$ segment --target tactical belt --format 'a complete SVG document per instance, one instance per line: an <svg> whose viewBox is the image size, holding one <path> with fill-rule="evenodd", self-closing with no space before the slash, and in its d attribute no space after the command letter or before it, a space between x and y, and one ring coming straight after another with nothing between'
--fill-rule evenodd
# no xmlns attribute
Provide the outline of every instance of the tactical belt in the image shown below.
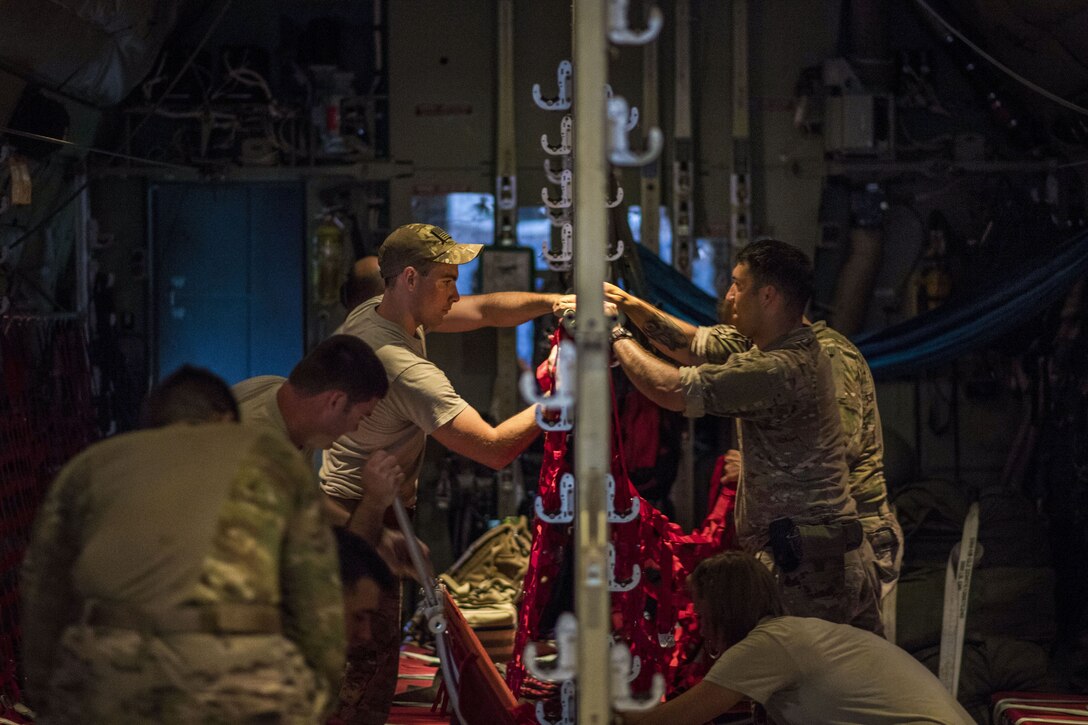
<svg viewBox="0 0 1088 725"><path fill-rule="evenodd" d="M857 510L858 519L875 518L882 518L891 513L891 509L886 500L882 496L879 500L870 502L862 499L855 499Z"/></svg>
<svg viewBox="0 0 1088 725"><path fill-rule="evenodd" d="M234 603L222 603L182 606L165 611L151 611L120 604L89 601L85 608L83 620L86 625L121 628L160 634L184 633L237 634L281 634L282 628L279 608L269 605Z"/></svg>

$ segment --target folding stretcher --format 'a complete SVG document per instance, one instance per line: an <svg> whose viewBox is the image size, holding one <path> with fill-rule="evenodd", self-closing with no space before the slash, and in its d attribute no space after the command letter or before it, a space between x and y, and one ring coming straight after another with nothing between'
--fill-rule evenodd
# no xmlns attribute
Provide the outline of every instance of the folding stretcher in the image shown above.
<svg viewBox="0 0 1088 725"><path fill-rule="evenodd" d="M1038 723L1054 723L1067 724L1088 723L1088 696L1082 695L1024 692L999 692L992 695L993 709L993 721L995 725L1032 725Z"/></svg>
<svg viewBox="0 0 1088 725"><path fill-rule="evenodd" d="M447 706L462 725L536 725L531 705L518 703L477 637L446 590L433 586L431 575L416 541L410 519L401 502L396 500L393 507L401 529L405 533L411 557L423 586L428 629L434 634L439 658L443 689L441 706L433 708L429 719L416 708L397 708L390 716L392 722L417 723L448 722Z"/></svg>

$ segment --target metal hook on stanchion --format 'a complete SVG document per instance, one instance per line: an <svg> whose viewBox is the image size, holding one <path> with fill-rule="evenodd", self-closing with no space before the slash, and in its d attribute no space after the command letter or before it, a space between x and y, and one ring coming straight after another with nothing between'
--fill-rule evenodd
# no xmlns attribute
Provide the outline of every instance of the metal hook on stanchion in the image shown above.
<svg viewBox="0 0 1088 725"><path fill-rule="evenodd" d="M561 235L561 246L559 252L552 252L546 242L542 250L542 257L548 265L549 269L556 271L565 271L571 269L571 261L573 258L573 225L569 222L562 224Z"/></svg>
<svg viewBox="0 0 1088 725"><path fill-rule="evenodd" d="M663 136L659 128L650 128L647 138L647 151L640 153L634 153L629 147L626 124L629 112L627 101L620 95L607 101L608 117L610 132L609 161L618 166L643 166L651 162L658 157L663 147Z"/></svg>
<svg viewBox="0 0 1088 725"><path fill-rule="evenodd" d="M393 508L399 527L404 535L410 558L416 571L424 593L424 614L426 618L428 630L434 635L439 659L440 668L452 709L461 723L467 725L468 721L462 715L459 705L459 677L446 644L447 628L443 604L434 585L432 571L428 565L414 533L414 528L402 501L398 497L393 500Z"/></svg>
<svg viewBox="0 0 1088 725"><path fill-rule="evenodd" d="M571 106L571 95L570 90L572 75L572 63L568 60L563 60L558 64L557 75L558 97L553 99L543 99L540 84L534 84L532 88L533 98L537 106L545 110L568 110Z"/></svg>
<svg viewBox="0 0 1088 725"><path fill-rule="evenodd" d="M636 563L632 564L631 574L629 579L621 582L616 576L616 553L614 544L609 541L608 548L608 581L609 591L616 592L623 592L630 591L638 585L641 577L641 571L640 566Z"/></svg>
<svg viewBox="0 0 1088 725"><path fill-rule="evenodd" d="M570 431L573 427L573 419L576 361L576 352L573 340L561 340L557 345L554 379L554 384L551 394L546 396L538 394L534 377L531 371L523 372L520 381L520 392L528 403L537 405L536 414L537 425L546 431ZM543 409L558 410L560 416L558 421L552 422L545 421Z"/></svg>
<svg viewBox="0 0 1088 725"><path fill-rule="evenodd" d="M559 408L559 417L554 420L548 420L545 415L543 406L538 406L535 412L535 419L537 426L543 430L551 432L566 432L573 429L572 406L563 406Z"/></svg>
<svg viewBox="0 0 1088 725"><path fill-rule="evenodd" d="M616 483L615 479L611 473L606 474L607 500L607 519L609 523L626 523L634 520L638 517L640 509L640 498L637 496L632 496L631 501L631 508L626 514L622 514L615 509L615 499Z"/></svg>
<svg viewBox="0 0 1088 725"><path fill-rule="evenodd" d="M554 146L549 144L547 134L542 134L541 139L541 145L545 153L554 156L563 156L570 155L572 150L572 128L573 122L570 114L566 114L561 121L560 128L560 143Z"/></svg>
<svg viewBox="0 0 1088 725"><path fill-rule="evenodd" d="M567 156L562 158L560 162L561 164L559 171L552 171L550 163L550 159L545 159L543 164L545 175L549 183L560 185L561 181L561 174L563 170L570 170L570 157Z"/></svg>
<svg viewBox="0 0 1088 725"><path fill-rule="evenodd" d="M573 205L572 195L573 175L572 171L564 169L560 174L560 199L550 199L547 187L542 188L541 193L542 200L545 206L550 209L569 208Z"/></svg>
<svg viewBox="0 0 1088 725"><path fill-rule="evenodd" d="M631 29L628 22L628 0L609 0L608 9L609 23L608 36L610 41L619 45L642 45L653 41L660 32L663 26L663 15L658 7L652 7L647 22L647 28L639 33Z"/></svg>
<svg viewBox="0 0 1088 725"><path fill-rule="evenodd" d="M659 673L655 673L652 679L651 689L648 697L636 699L631 694L630 683L637 675L637 671L632 674L632 657L629 647L626 643L619 642L612 644L611 653L611 683L613 707L619 711L630 711L650 709L658 704L665 691L664 677Z"/></svg>
<svg viewBox="0 0 1088 725"><path fill-rule="evenodd" d="M572 222L573 218L569 209L548 209L547 212L550 223L552 227L561 227Z"/></svg>
<svg viewBox="0 0 1088 725"><path fill-rule="evenodd" d="M624 248L624 244L623 240L617 240L617 243L615 252L611 254L606 254L606 259L611 262L618 260L623 254Z"/></svg>
<svg viewBox="0 0 1088 725"><path fill-rule="evenodd" d="M553 514L548 514L544 509L541 496L537 496L534 503L535 511L538 518L549 524L563 524L572 523L574 516L574 493L575 477L569 473L565 473L560 479L558 490L561 503L559 511Z"/></svg>
<svg viewBox="0 0 1088 725"><path fill-rule="evenodd" d="M569 681L577 675L577 619L572 613L564 612L558 618L556 624L556 664L554 668L543 669L537 662L537 650L534 642L527 643L524 650L523 659L526 669L534 678L547 682Z"/></svg>
<svg viewBox="0 0 1088 725"><path fill-rule="evenodd" d="M622 186L617 186L617 191L616 196L612 199L606 199L606 208L613 208L619 205L623 201L624 197L624 191Z"/></svg>
<svg viewBox="0 0 1088 725"><path fill-rule="evenodd" d="M573 680L566 680L561 687L561 700L562 706L561 715L558 720L550 720L545 716L543 702L537 702L536 707L536 716L537 720L540 725L575 725L574 715L575 709L575 688Z"/></svg>
<svg viewBox="0 0 1088 725"><path fill-rule="evenodd" d="M628 132L634 129L637 125L640 117L637 106L630 106L625 126L625 128ZM612 85L605 83L606 99L609 100L613 97Z"/></svg>

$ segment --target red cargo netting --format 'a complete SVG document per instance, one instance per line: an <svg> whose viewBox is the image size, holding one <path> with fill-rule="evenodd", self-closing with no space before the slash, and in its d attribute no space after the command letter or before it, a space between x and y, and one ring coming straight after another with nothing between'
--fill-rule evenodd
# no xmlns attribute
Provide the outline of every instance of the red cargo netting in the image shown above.
<svg viewBox="0 0 1088 725"><path fill-rule="evenodd" d="M682 692L700 680L708 665L699 656L701 641L685 579L700 561L735 544L731 518L736 490L723 487L712 502L711 511L700 527L688 534L639 495L628 475L622 432L639 429L643 421L615 420L613 429L611 474L615 482L613 506L617 512L631 511L637 499L639 512L628 522L610 525L610 540L615 552L615 579L634 578L635 566L641 574L634 586L610 594L614 640L625 642L640 662L640 672L631 685L636 694L647 691L656 672L665 676L667 694ZM550 523L539 518L533 521L534 538L524 587L513 658L507 669L507 683L516 697L529 694L525 688L533 685L522 660L525 643L550 638L550 613L569 607L570 585L573 578L573 548L572 523ZM562 507L560 484L563 475L573 470L568 432L549 432L545 434L544 459L538 487L544 510L555 511ZM537 370L538 383L547 391L555 384L547 362ZM645 414L649 408L635 406L635 415ZM552 343L565 333L559 329Z"/></svg>
<svg viewBox="0 0 1088 725"><path fill-rule="evenodd" d="M81 320L0 319L0 471L0 697L9 702L19 701L19 568L28 542L34 517L44 492L60 467L96 436L91 394L91 377Z"/></svg>

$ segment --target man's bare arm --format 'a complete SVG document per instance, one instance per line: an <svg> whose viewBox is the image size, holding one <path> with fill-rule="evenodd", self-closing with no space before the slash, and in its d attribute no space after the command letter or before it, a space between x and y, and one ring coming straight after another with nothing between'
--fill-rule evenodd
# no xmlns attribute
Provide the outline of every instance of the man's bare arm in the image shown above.
<svg viewBox="0 0 1088 725"><path fill-rule="evenodd" d="M704 680L677 697L647 711L623 713L623 721L624 725L701 725L728 711L744 697L740 693Z"/></svg>
<svg viewBox="0 0 1088 725"><path fill-rule="evenodd" d="M557 294L528 292L498 292L463 297L455 303L439 325L428 331L435 332L462 332L474 330L484 327L511 327L552 312L553 303L562 296Z"/></svg>
<svg viewBox="0 0 1088 725"><path fill-rule="evenodd" d="M631 323L640 329L657 349L679 363L685 365L694 365L702 362L690 352L690 347L696 332L696 327L687 322L665 312L612 284L605 283L604 300L613 303L630 319Z"/></svg>
<svg viewBox="0 0 1088 725"><path fill-rule="evenodd" d="M535 406L530 406L495 427L486 422L474 408L468 406L453 419L433 432L432 436L445 447L472 460L498 470L503 468L527 448L540 432L535 419Z"/></svg>
<svg viewBox="0 0 1088 725"><path fill-rule="evenodd" d="M369 456L359 475L363 493L357 501L348 501L327 493L324 497L324 509L327 517L334 527L342 525L374 546L378 545L382 531L384 514L398 494L414 497L414 482L406 482L404 474L394 456L382 450L376 450Z"/></svg>
<svg viewBox="0 0 1088 725"><path fill-rule="evenodd" d="M680 376L678 368L656 357L631 338L617 340L613 345L613 352L630 380L641 393L661 407L675 411L683 411L686 405L680 383Z"/></svg>

